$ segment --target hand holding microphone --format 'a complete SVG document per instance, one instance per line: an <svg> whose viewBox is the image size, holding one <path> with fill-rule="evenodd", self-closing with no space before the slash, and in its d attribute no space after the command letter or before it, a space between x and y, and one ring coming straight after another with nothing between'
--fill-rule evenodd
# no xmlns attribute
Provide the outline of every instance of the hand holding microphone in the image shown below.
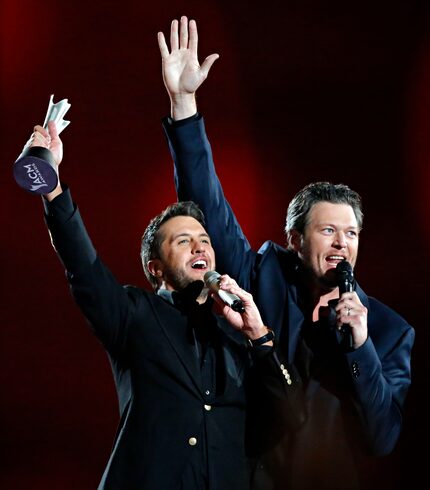
<svg viewBox="0 0 430 490"><path fill-rule="evenodd" d="M214 271L207 271L204 276L204 281L207 288L218 295L221 300L227 305L235 311L241 313L245 311L243 304L240 298L236 295L228 292L220 288L220 282L221 276L218 272Z"/></svg>
<svg viewBox="0 0 430 490"><path fill-rule="evenodd" d="M265 326L262 320L258 309L254 302L251 294L240 288L234 280L227 275L221 276L217 271L207 271L204 277L205 284L208 289L214 293L213 297L222 309L222 314L235 329L242 331L246 336L253 347L271 342L274 337L273 332Z"/></svg>
<svg viewBox="0 0 430 490"><path fill-rule="evenodd" d="M336 267L336 276L339 289L339 296L341 297L344 293L353 291L353 285L354 279L353 270L351 264L345 260L338 263ZM340 332L342 333L342 344L346 350L351 350L353 347L353 339L350 325L347 323L343 323L340 328ZM347 315L349 316L351 309L347 307Z"/></svg>
<svg viewBox="0 0 430 490"><path fill-rule="evenodd" d="M340 299L336 307L338 322L338 326L343 336L342 343L344 347L347 351L360 347L367 340L367 308L363 306L357 294L354 290L354 282L355 282L352 265L345 260L337 264L336 273Z"/></svg>

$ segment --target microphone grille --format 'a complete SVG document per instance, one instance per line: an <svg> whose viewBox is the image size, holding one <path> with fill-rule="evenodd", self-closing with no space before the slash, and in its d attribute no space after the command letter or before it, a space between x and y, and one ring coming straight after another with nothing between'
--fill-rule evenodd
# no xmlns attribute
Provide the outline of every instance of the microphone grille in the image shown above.
<svg viewBox="0 0 430 490"><path fill-rule="evenodd" d="M346 277L351 279L352 281L353 277L353 270L352 266L348 261L344 260L343 261L338 263L336 267L336 274L340 277Z"/></svg>
<svg viewBox="0 0 430 490"><path fill-rule="evenodd" d="M204 274L204 281L206 285L207 286L212 283L219 280L220 275L218 272L214 271L209 271Z"/></svg>

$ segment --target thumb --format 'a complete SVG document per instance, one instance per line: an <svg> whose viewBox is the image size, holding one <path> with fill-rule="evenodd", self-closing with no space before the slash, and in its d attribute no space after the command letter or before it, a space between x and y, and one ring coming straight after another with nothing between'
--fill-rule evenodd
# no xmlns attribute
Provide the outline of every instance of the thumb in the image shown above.
<svg viewBox="0 0 430 490"><path fill-rule="evenodd" d="M212 54L207 57L202 64L200 69L205 78L207 77L210 69L214 63L219 57L219 55L217 54Z"/></svg>

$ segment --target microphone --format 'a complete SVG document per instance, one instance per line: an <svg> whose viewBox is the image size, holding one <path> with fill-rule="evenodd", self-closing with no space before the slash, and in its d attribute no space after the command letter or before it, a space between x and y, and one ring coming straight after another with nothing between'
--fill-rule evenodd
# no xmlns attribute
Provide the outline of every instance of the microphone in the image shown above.
<svg viewBox="0 0 430 490"><path fill-rule="evenodd" d="M337 283L339 288L339 292L340 296L344 293L353 291L354 279L353 269L351 264L345 260L344 260L336 265L336 273ZM350 326L347 324L343 324L340 330L343 336L343 343L344 347L348 350L352 350L353 346L353 340Z"/></svg>
<svg viewBox="0 0 430 490"><path fill-rule="evenodd" d="M244 313L245 309L242 302L238 296L234 294L228 292L219 288L219 280L221 276L218 272L214 271L207 271L204 276L204 281L207 288L218 295L221 300L233 310L240 313Z"/></svg>

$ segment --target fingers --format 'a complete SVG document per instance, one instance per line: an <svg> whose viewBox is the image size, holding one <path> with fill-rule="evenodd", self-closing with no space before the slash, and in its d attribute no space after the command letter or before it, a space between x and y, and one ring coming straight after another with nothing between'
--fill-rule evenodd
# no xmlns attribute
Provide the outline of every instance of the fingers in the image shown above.
<svg viewBox="0 0 430 490"><path fill-rule="evenodd" d="M184 49L188 48L188 20L186 16L182 16L180 20L180 27L178 22L176 19L172 21L171 25L170 42L171 51L179 49Z"/></svg>
<svg viewBox="0 0 430 490"><path fill-rule="evenodd" d="M177 50L179 48L178 27L178 22L176 19L172 21L171 26L170 39L170 43L171 51Z"/></svg>
<svg viewBox="0 0 430 490"><path fill-rule="evenodd" d="M344 293L342 296L335 309L337 314L338 325L345 324L343 323L350 324L357 320L367 317L367 308L363 305L355 292L350 293Z"/></svg>
<svg viewBox="0 0 430 490"><path fill-rule="evenodd" d="M237 286L237 282L227 274L224 274L220 276L219 281L219 285L221 289L228 290L233 286Z"/></svg>
<svg viewBox="0 0 430 490"><path fill-rule="evenodd" d="M219 284L220 288L221 289L233 294L237 295L244 303L249 304L253 303L253 299L252 295L248 292L239 287L236 281L226 274L221 276Z"/></svg>
<svg viewBox="0 0 430 490"><path fill-rule="evenodd" d="M194 56L197 58L198 42L198 36L197 25L195 21L194 20L190 20L189 25L189 48Z"/></svg>
<svg viewBox="0 0 430 490"><path fill-rule="evenodd" d="M354 319L354 313L349 309L343 308L341 313L337 313L337 325L339 328L343 325L346 324L350 325L351 323Z"/></svg>
<svg viewBox="0 0 430 490"><path fill-rule="evenodd" d="M49 136L49 132L44 128L40 125L36 125L34 128L34 132L40 133L42 136L48 138Z"/></svg>
<svg viewBox="0 0 430 490"><path fill-rule="evenodd" d="M338 328L341 329L343 325L348 325L351 329L354 349L359 348L366 341L368 334L368 327L367 322L368 310L361 302L358 296L355 292L350 293L343 293L335 309L336 311L336 323Z"/></svg>
<svg viewBox="0 0 430 490"><path fill-rule="evenodd" d="M196 21L192 20L188 21L187 16L182 16L179 23L175 18L171 23L170 38L170 48L171 52L180 49L189 49L197 56L198 37ZM163 33L158 31L157 35L160 52L163 58L168 56L169 52L167 44Z"/></svg>
<svg viewBox="0 0 430 490"><path fill-rule="evenodd" d="M164 34L162 32L158 32L157 34L157 38L161 56L163 60L164 59L167 58L169 54L169 52L167 44L165 40Z"/></svg>
<svg viewBox="0 0 430 490"><path fill-rule="evenodd" d="M49 121L48 123L48 127L49 135L51 138L51 140L58 139L59 139L58 131L56 125L54 121Z"/></svg>
<svg viewBox="0 0 430 490"><path fill-rule="evenodd" d="M337 312L341 311L343 309L348 309L356 308L359 306L363 306L358 296L355 292L350 292L352 293L346 293L342 294L341 298L335 308Z"/></svg>
<svg viewBox="0 0 430 490"><path fill-rule="evenodd" d="M338 326L344 323L350 323L351 319L350 317L354 315L355 293L344 293L335 308L337 314L337 318Z"/></svg>
<svg viewBox="0 0 430 490"><path fill-rule="evenodd" d="M51 143L51 138L48 131L40 125L36 125L32 134L30 138L24 147L43 147L49 149L50 141Z"/></svg>
<svg viewBox="0 0 430 490"><path fill-rule="evenodd" d="M182 16L180 22L180 46L178 46L182 49L187 49L188 47L188 20L186 16Z"/></svg>
<svg viewBox="0 0 430 490"><path fill-rule="evenodd" d="M348 306L344 305L343 307L338 310L337 311L337 321L339 325L344 324L350 324L354 317L358 314L358 310Z"/></svg>
<svg viewBox="0 0 430 490"><path fill-rule="evenodd" d="M54 121L48 121L48 128L46 129L40 125L36 125L32 134L29 140L24 147L42 147L50 149L52 143L56 142L56 143L60 142L61 144L56 125Z"/></svg>

